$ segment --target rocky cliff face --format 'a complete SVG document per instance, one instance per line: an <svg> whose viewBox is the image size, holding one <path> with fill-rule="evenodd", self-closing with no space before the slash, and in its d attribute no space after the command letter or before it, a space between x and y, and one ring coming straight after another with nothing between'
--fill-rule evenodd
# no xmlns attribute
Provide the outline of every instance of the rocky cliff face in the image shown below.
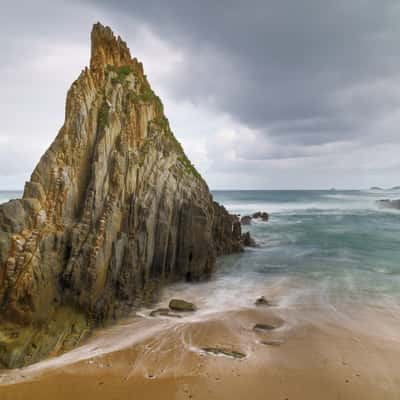
<svg viewBox="0 0 400 400"><path fill-rule="evenodd" d="M207 185L187 158L171 131L160 100L153 92L143 72L142 64L132 57L126 44L107 27L97 24L93 27L90 68L86 68L72 85L67 96L65 122L54 142L43 156L25 187L23 198L0 205L0 364L9 367L21 366L77 344L99 322L115 318L146 302L151 302L162 284L176 279L198 280L212 273L217 255L240 251L240 222L213 200Z"/></svg>

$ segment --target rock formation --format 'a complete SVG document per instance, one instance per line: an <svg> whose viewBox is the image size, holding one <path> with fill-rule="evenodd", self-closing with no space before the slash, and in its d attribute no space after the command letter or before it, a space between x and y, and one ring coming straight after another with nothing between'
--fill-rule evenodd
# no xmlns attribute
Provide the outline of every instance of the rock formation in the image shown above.
<svg viewBox="0 0 400 400"><path fill-rule="evenodd" d="M265 222L267 222L269 219L269 214L266 212L262 212L261 211L254 213L252 216L252 218L256 219L260 219Z"/></svg>
<svg viewBox="0 0 400 400"><path fill-rule="evenodd" d="M242 240L243 246L248 247L255 247L257 246L256 242L251 235L250 232L246 232L242 234Z"/></svg>
<svg viewBox="0 0 400 400"><path fill-rule="evenodd" d="M214 202L206 184L189 160L171 131L160 100L151 89L141 63L131 56L127 45L120 37L116 38L110 28L97 24L93 26L90 68L85 68L69 90L66 103L65 121L55 140L40 161L26 185L22 199L10 201L0 207L0 364L7 367L21 366L74 346L98 324L121 316L143 303L153 301L161 284L178 279L198 280L209 275L214 270L216 256L241 250L241 228L237 217L229 215L223 207Z"/></svg>
<svg viewBox="0 0 400 400"><path fill-rule="evenodd" d="M243 216L242 216L240 221L241 223L241 225L251 225L252 217L247 215Z"/></svg>
<svg viewBox="0 0 400 400"><path fill-rule="evenodd" d="M381 199L383 200L378 200L377 203L379 207L384 208L400 210L400 201L399 199L393 200L385 199Z"/></svg>

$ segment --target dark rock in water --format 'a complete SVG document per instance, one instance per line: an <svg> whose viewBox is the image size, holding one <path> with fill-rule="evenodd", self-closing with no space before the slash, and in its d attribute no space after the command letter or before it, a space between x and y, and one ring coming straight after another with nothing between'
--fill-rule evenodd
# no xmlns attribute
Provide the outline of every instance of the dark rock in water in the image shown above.
<svg viewBox="0 0 400 400"><path fill-rule="evenodd" d="M221 347L205 347L201 349L206 353L210 353L214 355L223 355L229 357L240 359L246 358L246 354L245 354L241 352Z"/></svg>
<svg viewBox="0 0 400 400"><path fill-rule="evenodd" d="M243 246L248 247L256 247L256 243L254 239L251 237L250 232L245 232L247 233L242 234L242 240Z"/></svg>
<svg viewBox="0 0 400 400"><path fill-rule="evenodd" d="M266 222L269 220L269 214L266 212L257 212L253 214L252 217L256 219L261 219Z"/></svg>
<svg viewBox="0 0 400 400"><path fill-rule="evenodd" d="M394 200L384 199L382 200L378 200L377 203L380 207L384 208L400 210L400 200Z"/></svg>
<svg viewBox="0 0 400 400"><path fill-rule="evenodd" d="M255 302L255 305L260 306L267 306L271 305L269 301L263 296L259 297Z"/></svg>
<svg viewBox="0 0 400 400"><path fill-rule="evenodd" d="M269 220L269 214L265 212L263 212L261 216L261 219L266 222Z"/></svg>
<svg viewBox="0 0 400 400"><path fill-rule="evenodd" d="M253 328L254 331L268 331L276 329L276 326L275 326L268 324L255 324Z"/></svg>
<svg viewBox="0 0 400 400"><path fill-rule="evenodd" d="M169 304L170 309L171 309L175 311L182 311L184 312L195 311L197 310L196 306L192 303L188 302L184 300L178 299L172 299Z"/></svg>
<svg viewBox="0 0 400 400"><path fill-rule="evenodd" d="M139 61L131 56L126 43L114 35L110 28L97 24L93 28L90 67L83 70L68 92L64 124L48 151L44 154L25 186L23 197L0 206L0 339L0 365L8 367L17 367L38 361L50 353L57 353L75 345L98 324L127 314L135 307L155 300L162 285L182 278L193 282L208 277L214 269L217 256L242 251L240 220L214 201L206 183L188 159L171 130L160 99L153 91ZM17 339L6 333L17 331L21 334Z"/></svg>
<svg viewBox="0 0 400 400"><path fill-rule="evenodd" d="M252 220L252 217L250 216L246 216L248 215L244 216L241 219L241 224L244 225L250 225Z"/></svg>
<svg viewBox="0 0 400 400"><path fill-rule="evenodd" d="M161 308L151 311L150 315L151 317L164 316L177 318L181 318L182 316L178 314L174 313L173 314L169 308Z"/></svg>

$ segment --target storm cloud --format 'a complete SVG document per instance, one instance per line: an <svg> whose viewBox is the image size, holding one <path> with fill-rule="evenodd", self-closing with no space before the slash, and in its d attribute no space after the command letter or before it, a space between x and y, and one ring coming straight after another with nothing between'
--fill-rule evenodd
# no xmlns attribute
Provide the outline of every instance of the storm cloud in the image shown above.
<svg viewBox="0 0 400 400"><path fill-rule="evenodd" d="M109 25L128 42L133 54L143 61L147 76L165 103L167 113L174 131L212 188L276 188L357 187L398 184L400 107L400 53L398 44L400 37L400 4L396 1L339 0L333 1L310 0L194 1L133 0L95 1L42 1L33 2L14 2L2 7L0 43L5 60L0 67L1 110L0 149L0 186L21 185L40 154L51 141L63 121L64 99L68 86L88 62L89 50L88 36L91 24L98 20Z"/></svg>

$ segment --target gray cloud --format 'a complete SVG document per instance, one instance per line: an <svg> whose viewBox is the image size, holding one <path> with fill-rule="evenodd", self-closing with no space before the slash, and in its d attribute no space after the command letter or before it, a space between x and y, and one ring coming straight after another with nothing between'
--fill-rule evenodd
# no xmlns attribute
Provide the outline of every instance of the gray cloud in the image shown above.
<svg viewBox="0 0 400 400"><path fill-rule="evenodd" d="M397 0L279 0L221 1L155 0L114 0L60 1L40 0L34 3L25 1L8 4L0 17L2 54L8 54L0 66L2 99L0 114L3 124L0 133L0 160L13 153L14 164L0 161L0 182L6 171L17 174L30 170L41 153L48 145L62 123L65 93L68 86L89 60L89 27L96 19L108 24L126 39L134 54L142 59L151 81L163 99L174 130L212 187L286 187L355 186L362 186L370 178L383 180L382 184L395 184L397 163L386 161L400 150L397 132L400 121L400 53L398 49L400 6ZM313 179L297 179L299 171ZM30 137L41 138L31 144Z"/></svg>
<svg viewBox="0 0 400 400"><path fill-rule="evenodd" d="M383 78L391 78L396 85L399 81L400 53L398 49L400 8L397 1L340 0L336 1L304 0L295 2L287 0L275 1L256 0L250 1L163 1L151 0L146 2L123 0L109 2L100 0L92 3L108 5L111 12L117 11L146 22L162 37L173 42L189 54L185 71L170 81L170 89L178 97L200 102L212 95L215 106L228 113L246 125L258 128L280 125L282 129L269 129L269 135L282 135L284 125L288 127L287 132L296 131L298 126L312 119L314 124L307 134L315 136L316 144L322 140L333 141L336 134L341 139L344 134L356 136L360 133L360 119L368 126L368 119L375 117L390 105L376 93L374 87L364 91L364 108L356 103L353 108L342 102L342 92L351 87L355 90ZM398 106L400 98L397 93L394 103Z"/></svg>

